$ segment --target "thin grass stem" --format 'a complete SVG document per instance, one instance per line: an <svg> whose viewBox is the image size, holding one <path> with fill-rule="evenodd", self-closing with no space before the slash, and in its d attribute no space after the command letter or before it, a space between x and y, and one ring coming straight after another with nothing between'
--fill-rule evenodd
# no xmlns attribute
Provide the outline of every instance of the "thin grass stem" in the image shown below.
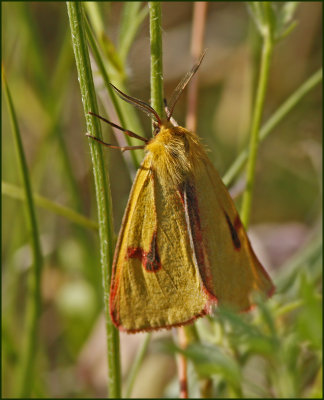
<svg viewBox="0 0 324 400"><path fill-rule="evenodd" d="M161 17L161 6L160 2L149 2L150 33L151 64L151 104L152 108L154 108L158 115L162 118L164 114L163 91L163 77L162 54L162 40Z"/></svg>
<svg viewBox="0 0 324 400"><path fill-rule="evenodd" d="M194 2L193 20L192 25L191 48L191 54L194 64L198 60L203 51L205 31L206 27L206 16L207 12L208 2L203 1L199 2ZM199 76L197 73L192 79L190 84L187 90L187 103L186 124L186 128L191 131L196 132L197 128L197 116L198 94L198 80Z"/></svg>
<svg viewBox="0 0 324 400"><path fill-rule="evenodd" d="M130 398L132 393L133 387L137 376L147 351L151 338L151 333L147 333L144 338L138 350L127 379L125 394L125 398Z"/></svg>
<svg viewBox="0 0 324 400"><path fill-rule="evenodd" d="M114 326L109 316L109 292L111 276L111 268L113 255L114 243L111 196L108 177L105 173L102 150L101 146L91 139L89 142L92 160L98 211L99 231L102 275L104 295L104 300L106 323L108 362L108 389L110 398L119 398L121 393L120 359L119 348L119 332ZM91 112L98 113L97 103L84 27L84 23L83 6L81 2L67 2L67 6L73 45L85 117L88 132L94 136L102 139L100 123L98 119L88 114L90 110Z"/></svg>
<svg viewBox="0 0 324 400"><path fill-rule="evenodd" d="M246 187L243 196L241 211L241 216L242 222L246 228L248 227L250 216L254 183L255 181L255 173L259 139L259 129L263 111L265 97L269 74L270 64L272 53L273 45L270 33L264 38L261 60L259 79L258 81L256 97L252 119L249 149L249 156L247 164L246 177Z"/></svg>
<svg viewBox="0 0 324 400"><path fill-rule="evenodd" d="M47 198L37 194L33 193L34 204L45 209L63 217L76 224L82 227L89 229L98 230L98 224L94 221L89 219L69 208L54 202ZM23 189L15 185L6 182L2 182L2 194L3 194L11 198L24 201L25 197Z"/></svg>
<svg viewBox="0 0 324 400"><path fill-rule="evenodd" d="M179 352L176 357L177 357L178 372L179 388L179 398L188 398L189 393L188 392L188 382L187 363L187 359L184 353ZM185 351L188 345L188 341L186 335L185 328L183 327L179 327L178 329L177 327L178 337L179 347Z"/></svg>
<svg viewBox="0 0 324 400"><path fill-rule="evenodd" d="M30 234L33 259L32 267L29 275L28 288L26 303L26 310L25 335L23 339L23 345L17 379L17 396L23 398L30 397L33 388L34 378L34 366L36 358L40 311L41 313L41 290L40 286L43 261L39 235L39 230L37 222L32 191L27 164L17 119L11 95L2 68L2 78L5 95L7 102L18 158L19 168L21 173L24 195L26 200L27 218L30 230Z"/></svg>

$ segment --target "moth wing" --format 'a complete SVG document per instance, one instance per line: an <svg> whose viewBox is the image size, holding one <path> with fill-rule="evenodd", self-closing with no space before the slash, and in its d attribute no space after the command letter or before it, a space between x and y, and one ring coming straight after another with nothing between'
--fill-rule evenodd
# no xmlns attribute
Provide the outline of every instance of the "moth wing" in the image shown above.
<svg viewBox="0 0 324 400"><path fill-rule="evenodd" d="M207 296L203 291L199 272L195 265L191 248L182 204L179 192L170 189L165 183L160 181L158 174L152 167L149 155L147 155L135 179L124 217L115 252L110 298L110 313L115 324L119 329L132 332L182 325L191 321L207 312Z"/></svg>
<svg viewBox="0 0 324 400"><path fill-rule="evenodd" d="M216 298L219 304L226 304L238 310L247 310L252 306L251 296L254 291L271 295L274 290L274 285L253 251L250 243L234 204L225 186L211 162L207 159L200 171L192 181L187 181L184 188L185 205L188 229L190 233L191 243L199 270L205 287L210 294Z"/></svg>

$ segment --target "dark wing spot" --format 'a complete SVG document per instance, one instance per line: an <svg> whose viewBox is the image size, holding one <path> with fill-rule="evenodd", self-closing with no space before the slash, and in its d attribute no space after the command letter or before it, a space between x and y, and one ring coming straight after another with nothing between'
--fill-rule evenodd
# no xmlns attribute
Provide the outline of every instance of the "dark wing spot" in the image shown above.
<svg viewBox="0 0 324 400"><path fill-rule="evenodd" d="M182 203L183 203L188 233L191 247L193 251L195 264L197 266L205 288L207 289L208 293L213 295L213 281L212 274L209 268L208 255L205 246L203 238L204 233L201 224L198 199L195 187L190 181L185 181L178 189Z"/></svg>
<svg viewBox="0 0 324 400"><path fill-rule="evenodd" d="M145 254L144 255L144 267L147 271L152 272L158 271L161 267L161 264L157 246L157 242L156 237L157 235L155 231L154 233L151 241L150 250Z"/></svg>
<svg viewBox="0 0 324 400"><path fill-rule="evenodd" d="M229 227L232 239L234 245L236 250L239 250L241 247L241 243L237 233L236 228L241 224L239 219L236 219L235 224L235 228L233 225L229 217L225 211L224 212L227 223ZM239 224L238 222L239 220Z"/></svg>

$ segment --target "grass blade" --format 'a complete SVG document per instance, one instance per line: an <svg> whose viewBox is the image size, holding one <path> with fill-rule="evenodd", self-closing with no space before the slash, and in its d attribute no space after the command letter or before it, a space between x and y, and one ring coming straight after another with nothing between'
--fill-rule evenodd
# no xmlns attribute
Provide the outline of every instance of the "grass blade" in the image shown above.
<svg viewBox="0 0 324 400"><path fill-rule="evenodd" d="M43 208L53 212L64 217L74 223L82 227L90 229L98 230L98 224L94 221L89 219L69 208L54 202L49 199L34 193L33 194L33 198L35 205ZM2 194L6 195L9 197L20 200L25 200L24 191L19 187L15 185L6 182L2 182Z"/></svg>
<svg viewBox="0 0 324 400"><path fill-rule="evenodd" d="M120 397L121 382L120 373L119 336L118 330L114 326L109 316L109 291L111 276L111 270L114 242L112 219L112 210L110 189L107 175L105 174L102 150L101 146L93 140L89 139L92 160L98 210L99 232L102 274L104 294L104 299L106 322L108 361L108 384L109 396L113 398ZM88 132L92 135L101 138L101 129L98 119L91 116L87 113L91 111L98 114L98 109L93 80L84 26L83 5L79 2L67 2L67 6L70 23L72 41L78 73L82 99Z"/></svg>
<svg viewBox="0 0 324 400"><path fill-rule="evenodd" d="M33 375L36 356L38 333L39 318L41 310L41 293L40 284L43 261L39 236L39 232L32 193L27 164L22 142L17 119L10 91L4 75L4 71L2 69L2 80L10 116L13 134L17 151L18 159L26 201L27 211L27 217L31 233L31 242L33 258L33 263L29 278L28 287L26 313L26 334L24 341L19 370L17 386L17 393L19 397L30 397L33 386Z"/></svg>
<svg viewBox="0 0 324 400"><path fill-rule="evenodd" d="M149 2L150 24L150 33L151 55L151 105L161 118L164 114L163 93L163 79L162 56L162 40L161 17L161 6L160 2Z"/></svg>

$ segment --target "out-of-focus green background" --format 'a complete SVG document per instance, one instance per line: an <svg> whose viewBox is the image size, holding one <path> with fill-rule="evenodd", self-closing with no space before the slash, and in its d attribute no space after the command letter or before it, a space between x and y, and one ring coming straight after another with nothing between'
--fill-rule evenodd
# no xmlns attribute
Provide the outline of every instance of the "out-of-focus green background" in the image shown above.
<svg viewBox="0 0 324 400"><path fill-rule="evenodd" d="M275 281L286 282L279 287L280 291L254 315L243 316L241 321L231 314L221 314L211 329L199 320L201 342L195 354L207 354L208 346L222 349L216 358L200 364L193 355L189 370L191 394L199 396L197 376L210 379L211 393L220 397L321 397L321 297L322 112L321 85L317 85L283 120L260 146L251 220L250 237L256 252ZM85 135L85 123L71 41L66 5L62 2L2 2L2 59L17 115L34 192L96 220L96 208L89 148ZM42 309L35 367L34 397L100 397L106 394L106 356L101 275L97 231L75 224L45 207L36 207L45 262L42 277ZM210 150L210 157L222 176L248 141L260 52L260 39L245 3L211 1L208 5L204 46L207 52L199 73L198 133ZM15 198L7 184L22 187L6 102L2 101L2 181L6 184L2 199L2 392L4 397L13 396L23 341L27 278L31 262L30 235L27 228L24 202ZM322 65L322 2L300 2L295 13L296 28L275 46L263 118L265 122L287 97ZM190 54L193 2L168 2L162 5L164 87L166 99L170 97L178 82L193 64ZM155 333L134 387L133 397L177 396L176 364L169 344L171 332ZM122 75L111 69L111 82L123 81L128 94L149 102L150 61L149 23L145 16L127 56L122 59ZM135 171L127 155L108 149L105 153L111 182L115 231L117 235ZM126 2L100 2L98 6L112 54L116 50ZM121 334L122 367L124 381L143 336ZM97 69L93 63L96 89L100 98L100 113L118 123ZM174 115L179 124L185 124L186 100L185 94L177 105ZM138 113L139 135L150 136L150 120ZM238 176L231 191L239 207L242 177ZM106 141L115 142L109 126L102 126Z"/></svg>

